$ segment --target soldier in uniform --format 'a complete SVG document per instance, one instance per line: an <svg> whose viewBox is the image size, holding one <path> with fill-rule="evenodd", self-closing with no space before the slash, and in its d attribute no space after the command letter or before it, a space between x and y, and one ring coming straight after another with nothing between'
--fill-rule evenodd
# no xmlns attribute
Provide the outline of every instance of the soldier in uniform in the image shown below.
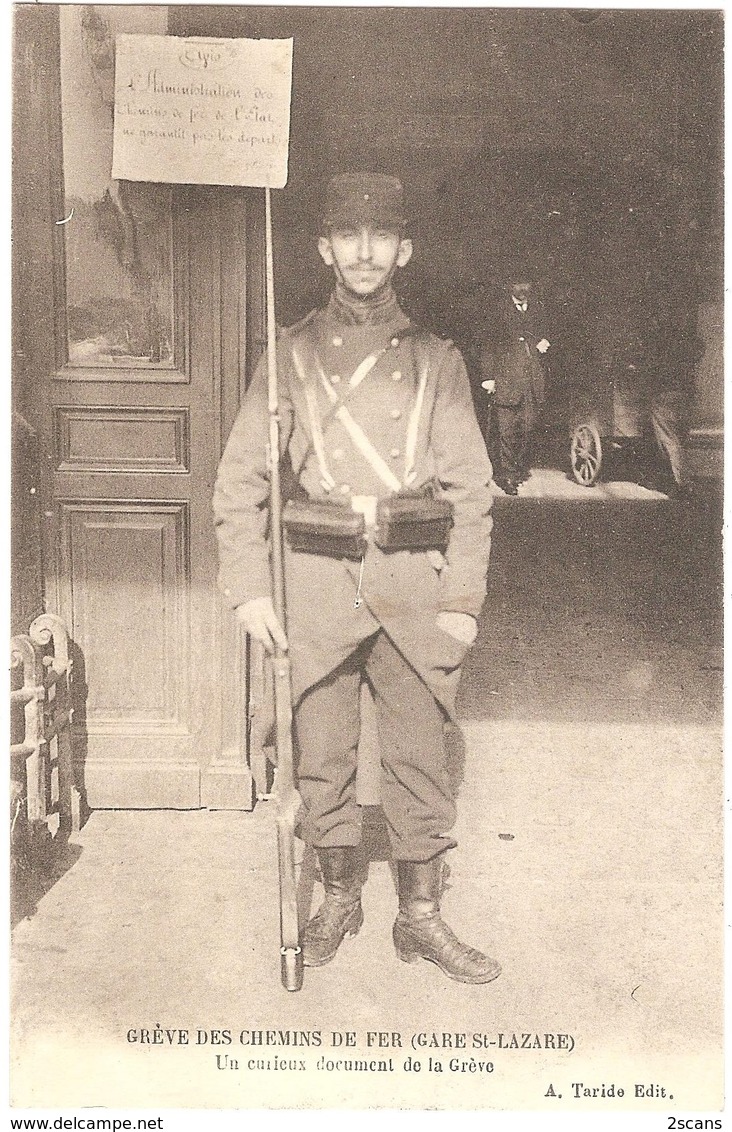
<svg viewBox="0 0 732 1132"><path fill-rule="evenodd" d="M495 481L507 495L517 495L519 486L529 476L530 439L544 401L545 376L542 358L551 344L544 336L542 325L542 311L534 295L532 283L522 274L506 287L499 302L481 350L481 367L482 387L493 394L493 403L497 416L498 451L495 455L498 472Z"/></svg>
<svg viewBox="0 0 732 1132"><path fill-rule="evenodd" d="M367 680L374 699L382 764L382 803L397 873L399 909L392 933L398 956L404 960L429 959L451 978L470 983L489 982L501 972L498 963L459 941L440 915L444 855L456 843L450 832L456 817L455 797L444 750L444 725L453 715L461 664L474 639L485 590L490 543L491 467L475 417L463 360L454 345L414 326L401 310L393 289L393 276L412 256L412 242L406 237L402 187L398 179L378 174L343 174L329 183L318 252L335 276L330 303L278 337L277 352L282 438L304 506L329 504L332 517L362 515L367 539L361 561L336 554L328 543L303 550L285 546L287 637L272 608L267 544L268 467L266 366L259 364L221 459L214 502L220 553L220 586L247 631L272 651L274 641L290 650L298 785L304 808L299 833L317 852L325 890L325 901L304 930L304 964L317 967L331 960L345 937L355 935L362 923L361 819L355 788L361 683ZM447 545L418 549L383 549L376 540L376 508L400 498L418 499L429 486L451 505L452 524Z"/></svg>

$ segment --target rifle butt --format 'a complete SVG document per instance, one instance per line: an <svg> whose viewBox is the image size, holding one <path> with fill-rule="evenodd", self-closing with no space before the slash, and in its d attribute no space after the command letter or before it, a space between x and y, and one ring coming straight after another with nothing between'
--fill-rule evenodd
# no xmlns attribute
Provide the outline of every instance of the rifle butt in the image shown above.
<svg viewBox="0 0 732 1132"><path fill-rule="evenodd" d="M287 812L278 815L277 821L280 903L281 976L283 985L287 991L299 991L303 984L303 961L299 938L299 932L295 859L294 808L288 807Z"/></svg>

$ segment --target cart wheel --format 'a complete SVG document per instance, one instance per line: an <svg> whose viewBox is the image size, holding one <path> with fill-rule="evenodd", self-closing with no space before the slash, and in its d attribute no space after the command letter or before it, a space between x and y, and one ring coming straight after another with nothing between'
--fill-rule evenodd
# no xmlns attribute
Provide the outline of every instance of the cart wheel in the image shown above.
<svg viewBox="0 0 732 1132"><path fill-rule="evenodd" d="M593 424L583 424L576 427L573 433L571 443L571 459L572 471L575 479L580 485L589 487L595 484L599 477L602 464L602 443L599 433Z"/></svg>

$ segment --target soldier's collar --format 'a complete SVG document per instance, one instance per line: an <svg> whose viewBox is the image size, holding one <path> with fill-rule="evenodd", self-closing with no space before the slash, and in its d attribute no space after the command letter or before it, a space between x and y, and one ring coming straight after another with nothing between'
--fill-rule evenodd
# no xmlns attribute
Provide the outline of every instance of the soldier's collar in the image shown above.
<svg viewBox="0 0 732 1132"><path fill-rule="evenodd" d="M329 305L330 310L337 320L348 325L374 325L393 322L396 316L401 313L395 293L391 289L387 294L376 299L359 300L347 294L344 290L336 284L336 288L332 294Z"/></svg>

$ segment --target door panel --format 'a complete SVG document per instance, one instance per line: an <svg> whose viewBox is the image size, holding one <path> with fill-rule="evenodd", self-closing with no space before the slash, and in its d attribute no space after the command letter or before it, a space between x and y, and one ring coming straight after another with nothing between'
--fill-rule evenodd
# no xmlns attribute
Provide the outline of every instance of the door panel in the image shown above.
<svg viewBox="0 0 732 1132"><path fill-rule="evenodd" d="M61 551L64 576L72 582L64 602L79 639L84 639L87 671L94 676L89 684L86 709L87 729L98 734L135 735L150 733L179 737L187 735L189 727L187 665L189 611L187 505L183 503L100 503L60 504ZM179 755L181 744L177 738L171 742L172 751ZM110 650L110 637L116 647Z"/></svg>
<svg viewBox="0 0 732 1132"><path fill-rule="evenodd" d="M190 468L188 410L178 408L164 409L90 407L86 408L60 408L56 410L55 433L57 467L59 471L166 472L188 472Z"/></svg>

